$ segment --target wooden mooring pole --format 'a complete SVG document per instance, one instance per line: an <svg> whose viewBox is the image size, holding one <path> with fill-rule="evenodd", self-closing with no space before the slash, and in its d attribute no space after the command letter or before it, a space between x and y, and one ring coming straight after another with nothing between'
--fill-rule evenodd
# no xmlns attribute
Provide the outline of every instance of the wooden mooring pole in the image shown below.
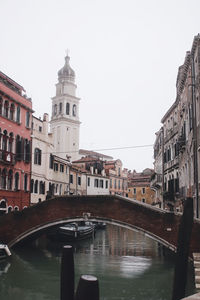
<svg viewBox="0 0 200 300"><path fill-rule="evenodd" d="M172 300L179 300L185 297L185 293L187 278L187 271L189 252L189 248L192 230L193 222L193 199L191 198L187 198L184 204L184 209L182 217L180 222L178 236L177 245L177 249L175 265L173 288Z"/></svg>
<svg viewBox="0 0 200 300"><path fill-rule="evenodd" d="M72 246L68 245L66 246L64 246L62 250L61 269L61 273L60 292L60 299L63 300L74 300L74 263L73 250Z"/></svg>
<svg viewBox="0 0 200 300"><path fill-rule="evenodd" d="M82 275L80 278L77 289L76 294L75 300L90 300L88 299L95 300L99 300L99 287L98 280L95 276L87 275Z"/></svg>
<svg viewBox="0 0 200 300"><path fill-rule="evenodd" d="M99 300L99 285L98 280L95 276L89 275L83 275L81 276L79 281L78 286L76 293L75 292L75 286L74 261L73 250L72 246L68 245L63 247L62 252L61 267L61 271L60 294L60 300Z"/></svg>

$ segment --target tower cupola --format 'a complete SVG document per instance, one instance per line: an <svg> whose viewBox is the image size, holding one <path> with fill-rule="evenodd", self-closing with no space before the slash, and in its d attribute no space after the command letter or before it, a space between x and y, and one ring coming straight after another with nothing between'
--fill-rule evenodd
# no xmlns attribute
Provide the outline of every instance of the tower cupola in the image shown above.
<svg viewBox="0 0 200 300"><path fill-rule="evenodd" d="M70 59L71 58L67 55L65 58L65 64L63 68L58 71L58 81L61 82L64 80L67 80L73 82L75 81L75 73L73 69L71 67L69 63Z"/></svg>

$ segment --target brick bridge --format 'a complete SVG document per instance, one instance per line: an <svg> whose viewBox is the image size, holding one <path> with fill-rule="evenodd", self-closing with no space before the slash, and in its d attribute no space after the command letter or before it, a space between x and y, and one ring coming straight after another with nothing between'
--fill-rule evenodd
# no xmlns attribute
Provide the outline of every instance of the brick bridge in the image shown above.
<svg viewBox="0 0 200 300"><path fill-rule="evenodd" d="M37 234L53 226L73 221L78 219L82 220L87 212L90 220L101 220L113 224L143 231L150 236L169 248L175 250L176 246L178 227L180 220L180 215L165 211L143 203L119 196L107 195L100 195L96 196L60 196L43 202L21 211L14 211L0 217L0 242L6 243L11 247L24 239ZM194 252L200 252L200 221L195 220L193 226L192 239L190 249L190 255Z"/></svg>

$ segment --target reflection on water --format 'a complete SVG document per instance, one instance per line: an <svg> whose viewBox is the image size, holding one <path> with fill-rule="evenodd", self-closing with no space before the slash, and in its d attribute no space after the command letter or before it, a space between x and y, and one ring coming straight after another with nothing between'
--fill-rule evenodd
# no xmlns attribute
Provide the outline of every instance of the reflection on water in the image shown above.
<svg viewBox="0 0 200 300"><path fill-rule="evenodd" d="M120 227L109 225L106 230L98 231L94 240L90 239L73 244L74 250L76 285L81 274L90 274L98 277L100 286L100 294L101 300L130 300L134 299L141 300L166 300L171 299L172 284L173 276L173 259L163 255L162 247L159 247L157 243L141 233L128 230ZM13 300L59 300L61 251L63 244L55 244L43 236L32 244L14 250L11 258L5 262L0 262L0 299ZM190 265L190 278L188 288L189 295L194 292L193 270Z"/></svg>

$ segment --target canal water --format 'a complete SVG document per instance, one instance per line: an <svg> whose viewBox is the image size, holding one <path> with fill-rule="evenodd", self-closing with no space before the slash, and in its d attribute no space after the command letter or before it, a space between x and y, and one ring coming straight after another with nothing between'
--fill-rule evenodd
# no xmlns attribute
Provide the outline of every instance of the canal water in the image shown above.
<svg viewBox="0 0 200 300"><path fill-rule="evenodd" d="M99 278L100 292L100 300L171 300L174 266L174 258L153 240L141 233L137 232L113 225L107 225L106 230L98 230L94 239L90 239L74 244L75 253L74 258L75 262L76 286L81 275L86 274L94 275ZM12 250L12 257L8 260L0 261L0 300L60 300L60 268L62 244L53 243L47 238L43 236L35 242L25 246ZM193 267L189 264L187 294L195 293Z"/></svg>

